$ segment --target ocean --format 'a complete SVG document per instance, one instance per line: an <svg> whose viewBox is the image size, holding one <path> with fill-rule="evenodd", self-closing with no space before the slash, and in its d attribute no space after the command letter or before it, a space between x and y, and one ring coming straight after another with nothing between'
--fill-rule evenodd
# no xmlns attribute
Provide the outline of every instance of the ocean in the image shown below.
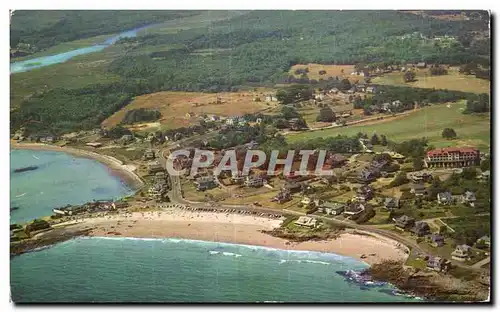
<svg viewBox="0 0 500 312"><path fill-rule="evenodd" d="M189 240L170 239L100 238L91 237L74 239L12 258L10 263L11 271L11 295L14 302L267 302L414 302L420 299L391 295L391 285L374 288L363 289L358 285L346 281L335 271L358 270L366 268L366 264L353 258L315 252L288 251L261 247ZM23 150L11 150L11 207L18 205L19 209L11 212L11 222L19 222L51 214L51 208L71 203L76 204L96 199L118 198L129 194L131 190L105 166L91 159L79 158L60 152ZM40 166L37 170L13 174L14 169L31 165Z"/></svg>
<svg viewBox="0 0 500 312"><path fill-rule="evenodd" d="M355 259L332 254L314 252L288 251L261 247L190 240L171 239L98 238L92 237L74 239L34 252L15 257L11 261L11 292L14 302L215 302L420 302L418 298L391 295L392 286L388 285L363 289L358 285L344 280L336 271L352 269L360 270L368 266Z"/></svg>
<svg viewBox="0 0 500 312"><path fill-rule="evenodd" d="M51 215L53 208L63 206L67 204L81 204L93 200L116 199L132 194L133 190L112 173L108 167L94 160L85 158L79 158L63 152L13 149L10 155L10 206L19 208L10 212L11 223L28 221L34 218ZM27 167L28 166L39 166L36 170L17 173L12 172L17 168Z"/></svg>

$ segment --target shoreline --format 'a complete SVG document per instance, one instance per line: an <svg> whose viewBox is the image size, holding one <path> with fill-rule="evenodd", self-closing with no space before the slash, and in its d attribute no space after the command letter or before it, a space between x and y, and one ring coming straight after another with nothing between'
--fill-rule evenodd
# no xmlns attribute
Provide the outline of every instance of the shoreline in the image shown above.
<svg viewBox="0 0 500 312"><path fill-rule="evenodd" d="M397 242L375 234L361 233L357 231L346 231L342 233L335 239L299 242L291 242L262 232L262 230L271 230L280 226L283 220L271 219L255 216L206 212L193 212L181 210L145 212L121 212L120 214L94 217L80 218L56 225L55 228L70 226L76 230L91 229L86 236L95 237L105 237L147 239L177 239L196 240L208 242L236 244L272 248L282 250L329 253L352 258L370 265L387 260L398 261L405 261L407 257L403 247L399 246Z"/></svg>
<svg viewBox="0 0 500 312"><path fill-rule="evenodd" d="M52 151L65 153L82 158L85 158L97 161L109 168L112 174L118 177L134 191L140 189L144 184L143 180L133 171L136 169L122 163L123 162L111 156L101 154L81 149L70 147L62 147L40 143L14 143L10 142L10 149L19 149L39 151Z"/></svg>

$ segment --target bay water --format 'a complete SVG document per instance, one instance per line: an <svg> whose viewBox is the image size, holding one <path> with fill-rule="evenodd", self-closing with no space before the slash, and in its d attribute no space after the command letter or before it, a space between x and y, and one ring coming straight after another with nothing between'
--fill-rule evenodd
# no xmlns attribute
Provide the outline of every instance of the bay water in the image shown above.
<svg viewBox="0 0 500 312"><path fill-rule="evenodd" d="M12 149L10 156L10 208L18 207L10 212L11 223L24 222L40 217L51 215L53 208L59 207L69 204L82 204L94 200L118 199L133 193L132 189L123 182L105 165L92 159L81 158L62 152L19 149ZM22 168L30 166L39 166L36 170L14 173L15 169Z"/></svg>

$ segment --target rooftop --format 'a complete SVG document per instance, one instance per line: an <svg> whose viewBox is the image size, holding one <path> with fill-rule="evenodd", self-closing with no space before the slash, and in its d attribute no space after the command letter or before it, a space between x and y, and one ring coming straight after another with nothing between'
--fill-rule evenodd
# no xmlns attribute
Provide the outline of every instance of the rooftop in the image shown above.
<svg viewBox="0 0 500 312"><path fill-rule="evenodd" d="M427 152L428 157L429 156L438 155L448 153L479 153L479 150L475 148L471 147L461 147L463 148L455 147L446 147L448 148L435 149Z"/></svg>

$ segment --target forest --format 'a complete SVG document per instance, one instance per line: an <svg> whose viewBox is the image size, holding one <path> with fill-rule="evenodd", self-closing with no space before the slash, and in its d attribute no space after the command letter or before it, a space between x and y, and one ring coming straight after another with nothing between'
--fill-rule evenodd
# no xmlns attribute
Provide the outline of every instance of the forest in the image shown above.
<svg viewBox="0 0 500 312"><path fill-rule="evenodd" d="M15 48L20 44L24 46L29 45L31 52L37 52L48 48L63 42L87 38L99 35L111 34L133 29L139 27L185 16L194 15L199 13L195 11L105 11L90 10L80 11L62 10L52 11L48 10L41 13L37 11L17 10L12 15L10 31L10 44L11 48Z"/></svg>
<svg viewBox="0 0 500 312"><path fill-rule="evenodd" d="M125 105L133 96L167 90L212 92L235 91L244 86L270 86L288 80L288 69L295 64L306 63L345 64L387 62L420 62L458 64L489 62L489 38L482 40L474 37L463 45L461 37L470 37L470 33L488 31L488 19L447 21L394 11L279 11L253 11L228 20L212 23L209 27L180 30L172 33L152 34L119 40L114 48L120 48L122 52L101 70L120 77L117 82L65 89L41 90L25 100L17 110L11 112L12 128L24 125L29 133L43 129L57 134L78 129L96 127L107 117ZM167 11L108 11L48 11L43 18L37 18L24 11L18 11L11 29L11 46L18 42L31 43L41 49L65 41L122 30L166 20L197 12ZM429 95L409 94L414 91L405 90L401 101L430 97L429 102L440 102L462 96L435 90ZM444 35L455 36L459 40L447 46L436 44L431 38ZM333 85L343 83L328 80L324 83ZM404 37L415 32L425 37L416 36ZM213 52L200 53L207 49Z"/></svg>

